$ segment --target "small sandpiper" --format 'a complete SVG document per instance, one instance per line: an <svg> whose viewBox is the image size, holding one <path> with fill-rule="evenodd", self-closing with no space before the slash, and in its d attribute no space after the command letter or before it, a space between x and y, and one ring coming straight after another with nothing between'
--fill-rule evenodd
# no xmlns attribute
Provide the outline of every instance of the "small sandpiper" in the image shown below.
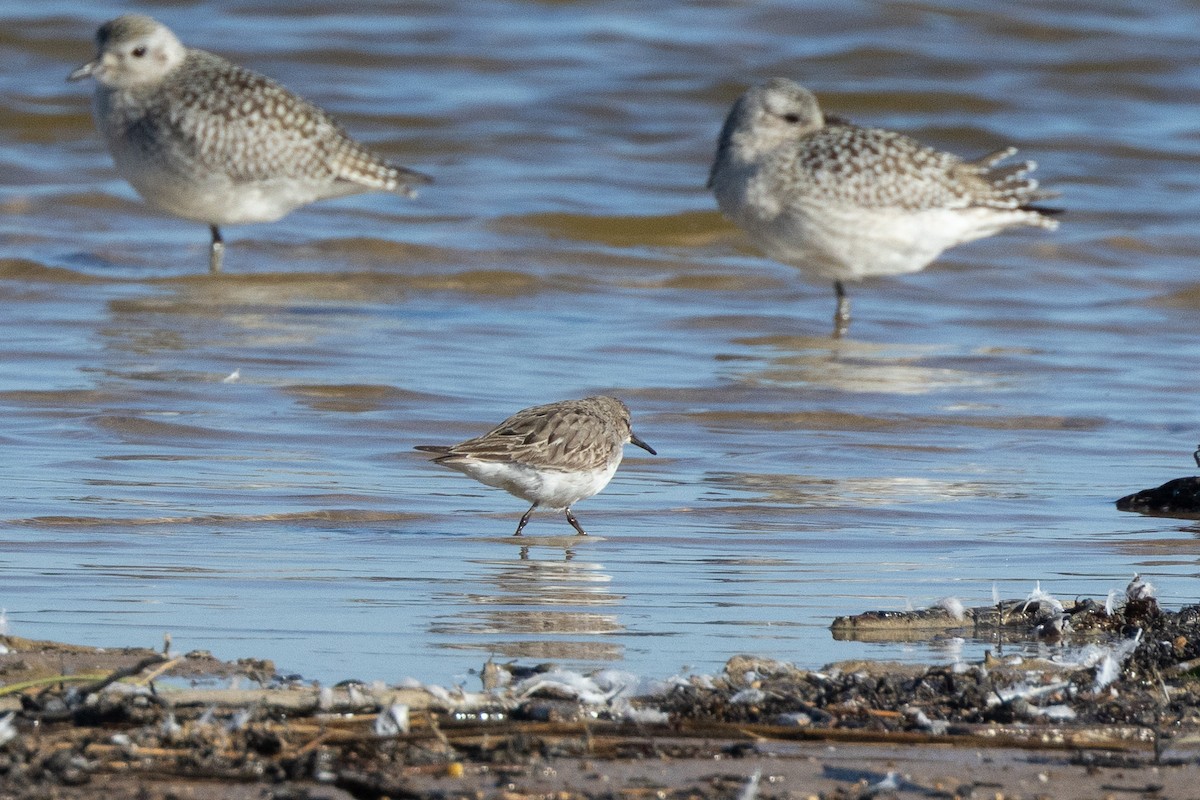
<svg viewBox="0 0 1200 800"><path fill-rule="evenodd" d="M389 163L351 138L328 114L275 82L206 51L185 47L168 28L148 16L129 14L104 23L96 33L97 57L72 72L67 80L96 79L93 116L120 173L151 206L186 219L207 223L211 232L210 271L220 272L224 247L219 225L275 221L299 207L319 200L372 191L414 194L412 186L431 182L427 175Z"/></svg>
<svg viewBox="0 0 1200 800"><path fill-rule="evenodd" d="M1030 226L1053 230L1058 223L1049 216L1059 211L1034 205L1056 194L1042 190L1028 174L1037 167L1033 161L997 166L1017 151L1009 147L971 161L926 146L903 134L881 129L860 127L838 118L824 116L813 93L792 81L778 77L744 93L733 105L724 123L708 182L723 213L745 231L766 254L816 277L833 280L836 294L835 336L845 332L851 315L843 281L920 271L949 247L992 235L1012 226Z"/></svg>
<svg viewBox="0 0 1200 800"><path fill-rule="evenodd" d="M417 446L417 450L438 454L434 462L459 471L484 484L500 488L532 504L520 520L514 535L520 536L534 510L540 506L565 511L567 520L580 535L587 535L570 509L574 504L598 493L609 483L622 460L624 444L631 443L654 455L656 451L632 433L629 409L620 400L605 396L595 396L582 399L562 401L528 408L518 412L485 434L451 446Z"/></svg>

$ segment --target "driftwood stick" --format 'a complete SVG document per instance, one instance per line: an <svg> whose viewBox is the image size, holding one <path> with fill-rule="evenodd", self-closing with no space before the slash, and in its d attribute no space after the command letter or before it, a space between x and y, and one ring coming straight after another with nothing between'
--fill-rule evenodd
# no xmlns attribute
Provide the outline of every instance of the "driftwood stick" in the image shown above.
<svg viewBox="0 0 1200 800"><path fill-rule="evenodd" d="M84 696L96 693L115 682L138 674L148 667L167 661L167 657L160 653L145 657L132 665L115 670L104 677L79 687L78 692Z"/></svg>
<svg viewBox="0 0 1200 800"><path fill-rule="evenodd" d="M94 673L96 674L68 675L59 675L33 679L12 684L0 688L0 696L20 693L30 689L63 683L76 683L84 681L93 681L103 678L104 674Z"/></svg>
<svg viewBox="0 0 1200 800"><path fill-rule="evenodd" d="M147 674L143 676L135 682L139 685L147 685L183 661L184 659L180 657L175 657L161 663Z"/></svg>

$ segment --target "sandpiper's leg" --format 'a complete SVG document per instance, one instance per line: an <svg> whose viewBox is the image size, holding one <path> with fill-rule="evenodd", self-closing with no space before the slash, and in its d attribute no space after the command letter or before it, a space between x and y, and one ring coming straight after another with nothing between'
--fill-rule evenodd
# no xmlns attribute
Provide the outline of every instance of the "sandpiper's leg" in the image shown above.
<svg viewBox="0 0 1200 800"><path fill-rule="evenodd" d="M210 273L220 273L222 266L224 246L223 240L218 226L214 225L210 225L210 229L212 237L210 255Z"/></svg>
<svg viewBox="0 0 1200 800"><path fill-rule="evenodd" d="M513 536L518 536L522 535L523 528L526 526L534 510L538 506L535 502L522 517Z"/></svg>
<svg viewBox="0 0 1200 800"><path fill-rule="evenodd" d="M568 522L575 528L579 535L587 535L576 518L568 507L565 512Z"/></svg>
<svg viewBox="0 0 1200 800"><path fill-rule="evenodd" d="M834 284L837 303L834 316L834 338L840 338L848 329L851 317L850 312L850 302L845 290L842 282L839 280Z"/></svg>

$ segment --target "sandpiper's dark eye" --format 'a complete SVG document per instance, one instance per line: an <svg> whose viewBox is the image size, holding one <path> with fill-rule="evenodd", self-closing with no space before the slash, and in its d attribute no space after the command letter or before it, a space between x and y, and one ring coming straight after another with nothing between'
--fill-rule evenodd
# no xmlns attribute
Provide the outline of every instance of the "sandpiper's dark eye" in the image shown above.
<svg viewBox="0 0 1200 800"><path fill-rule="evenodd" d="M783 117L787 122L792 123L797 123L800 121L800 117L798 114L791 113L783 115Z"/></svg>
<svg viewBox="0 0 1200 800"><path fill-rule="evenodd" d="M147 52L147 48L144 46L140 46L132 49L132 55L136 58L141 58L145 56Z"/></svg>

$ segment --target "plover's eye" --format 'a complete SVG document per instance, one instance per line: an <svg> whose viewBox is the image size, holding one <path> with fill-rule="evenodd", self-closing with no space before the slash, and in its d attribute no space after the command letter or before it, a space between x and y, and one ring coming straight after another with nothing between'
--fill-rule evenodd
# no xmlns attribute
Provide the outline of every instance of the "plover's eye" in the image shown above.
<svg viewBox="0 0 1200 800"><path fill-rule="evenodd" d="M800 117L798 114L791 113L787 114L784 114L783 117L786 122L794 124L800 122Z"/></svg>
<svg viewBox="0 0 1200 800"><path fill-rule="evenodd" d="M147 52L147 47L143 46L140 46L135 48L131 51L133 56L136 58L141 58L145 56Z"/></svg>

